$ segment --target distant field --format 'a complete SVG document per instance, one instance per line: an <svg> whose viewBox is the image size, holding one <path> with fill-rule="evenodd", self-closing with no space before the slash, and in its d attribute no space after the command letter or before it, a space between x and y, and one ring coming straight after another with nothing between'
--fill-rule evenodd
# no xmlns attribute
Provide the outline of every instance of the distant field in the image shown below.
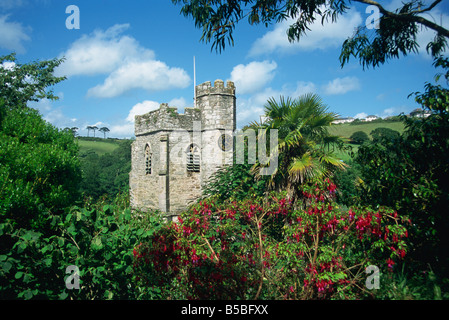
<svg viewBox="0 0 449 320"><path fill-rule="evenodd" d="M404 129L404 124L401 122L380 122L376 123L368 123L353 125L347 123L343 124L332 125L329 127L329 131L331 134L338 135L343 137L348 138L356 131L362 131L370 136L371 131L377 128L382 127L389 128L398 132L402 133Z"/></svg>
<svg viewBox="0 0 449 320"><path fill-rule="evenodd" d="M371 138L370 134L375 128L383 127L395 130L401 133L404 131L404 124L401 122L388 122L382 123L381 121L377 123L367 123L354 125L346 124L339 124L330 126L329 131L332 134L344 137L345 138L349 138L354 132L359 131L363 131ZM349 154L346 152L337 151L336 153L344 162L348 162L351 158ZM358 145L350 144L352 147L354 152L357 152L358 148Z"/></svg>
<svg viewBox="0 0 449 320"><path fill-rule="evenodd" d="M80 153L83 153L89 151L87 150L92 150L98 154L98 155L102 155L106 153L110 153L111 152L118 147L118 144L114 142L104 141L90 141L86 140L78 139L78 143L80 147Z"/></svg>

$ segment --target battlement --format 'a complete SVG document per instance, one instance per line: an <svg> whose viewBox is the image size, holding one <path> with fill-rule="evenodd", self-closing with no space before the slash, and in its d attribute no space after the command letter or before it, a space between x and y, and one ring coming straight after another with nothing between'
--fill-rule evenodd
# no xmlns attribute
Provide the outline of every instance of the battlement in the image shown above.
<svg viewBox="0 0 449 320"><path fill-rule="evenodd" d="M185 108L184 114L178 113L178 108L169 106L165 103L162 103L159 108L142 115L137 115L135 118L135 132L136 136L162 130L191 129L193 125L193 121L201 121L201 111L197 108Z"/></svg>
<svg viewBox="0 0 449 320"><path fill-rule="evenodd" d="M225 87L224 82L225 81L218 79L214 81L214 85L213 88L210 81L208 81L196 86L195 91L196 89L196 94L197 98L198 98L205 95L212 95L216 94L223 95L235 95L235 86L233 82L228 80Z"/></svg>

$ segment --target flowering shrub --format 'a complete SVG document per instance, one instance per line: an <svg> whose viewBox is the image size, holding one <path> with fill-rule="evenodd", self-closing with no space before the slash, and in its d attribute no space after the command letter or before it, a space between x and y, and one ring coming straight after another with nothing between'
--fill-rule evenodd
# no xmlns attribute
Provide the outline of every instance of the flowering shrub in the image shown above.
<svg viewBox="0 0 449 320"><path fill-rule="evenodd" d="M336 188L330 180L326 181L302 187L302 202L294 205L281 194L273 194L265 198L240 201L232 201L219 205L211 198L201 201L188 212L181 215L178 222L170 223L152 236L149 242L141 243L134 249L134 271L138 285L149 288L162 288L161 298L218 299L287 299L360 298L367 292L365 285L365 267L375 265L384 270L392 270L396 262L405 256L407 231L404 225L405 219L400 219L394 211L384 208L374 211L367 208L352 208L348 210L341 210L334 201Z"/></svg>

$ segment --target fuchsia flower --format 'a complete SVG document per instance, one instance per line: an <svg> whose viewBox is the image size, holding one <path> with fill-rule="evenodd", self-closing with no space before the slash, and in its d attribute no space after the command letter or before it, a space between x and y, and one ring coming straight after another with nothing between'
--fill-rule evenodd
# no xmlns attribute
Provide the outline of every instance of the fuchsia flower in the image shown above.
<svg viewBox="0 0 449 320"><path fill-rule="evenodd" d="M386 260L388 267L392 269L395 264L395 262L390 258L389 258Z"/></svg>

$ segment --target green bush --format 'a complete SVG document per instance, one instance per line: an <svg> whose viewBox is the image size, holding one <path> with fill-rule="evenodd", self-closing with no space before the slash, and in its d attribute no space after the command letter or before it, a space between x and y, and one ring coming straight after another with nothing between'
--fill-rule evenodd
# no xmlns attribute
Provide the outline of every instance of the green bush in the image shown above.
<svg viewBox="0 0 449 320"><path fill-rule="evenodd" d="M373 137L373 142L379 142L383 139L394 140L399 138L400 134L398 131L388 128L382 127L380 127L375 129L369 134Z"/></svg>
<svg viewBox="0 0 449 320"><path fill-rule="evenodd" d="M449 218L447 212L449 205L449 162L447 161L449 152L449 90L441 87L428 84L425 92L416 96L416 100L426 109L430 109L434 113L425 119L403 117L406 127L402 135L397 140L383 139L378 142L363 145L359 148L355 160L360 166L363 183L359 192L360 202L367 204L379 204L389 206L396 209L399 214L409 215L414 222L413 235L411 240L414 249L411 255L414 259L412 264L418 269L427 269L429 264L436 273L443 277L449 277L449 252L446 247L449 242Z"/></svg>
<svg viewBox="0 0 449 320"><path fill-rule="evenodd" d="M120 195L115 202L110 204L98 203L81 207L73 206L63 215L47 215L46 219L51 229L46 234L38 230L29 230L15 227L10 223L0 223L0 241L8 240L14 243L10 251L0 253L0 299L135 299L142 295L132 280L133 247L149 238L163 223L159 215L149 213L144 215L131 212L125 195ZM75 266L79 269L80 285L79 289L69 289L65 286L69 276L65 269L70 266Z"/></svg>
<svg viewBox="0 0 449 320"><path fill-rule="evenodd" d="M367 141L369 141L369 137L368 136L365 132L361 131L355 131L350 137L350 138L354 144L362 144Z"/></svg>

